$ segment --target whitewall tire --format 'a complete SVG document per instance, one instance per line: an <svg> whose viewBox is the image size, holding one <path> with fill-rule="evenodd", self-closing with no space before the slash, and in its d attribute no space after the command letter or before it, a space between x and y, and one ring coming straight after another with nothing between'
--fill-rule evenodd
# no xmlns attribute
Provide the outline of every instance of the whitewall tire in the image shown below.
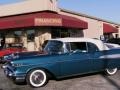
<svg viewBox="0 0 120 90"><path fill-rule="evenodd" d="M117 68L109 69L108 67L105 71L107 75L112 75L117 74L115 73L119 70Z"/></svg>
<svg viewBox="0 0 120 90"><path fill-rule="evenodd" d="M26 79L28 80L26 80L29 85L36 88L44 86L47 82L48 81L46 72L44 70L36 69L37 70L33 70L29 72Z"/></svg>

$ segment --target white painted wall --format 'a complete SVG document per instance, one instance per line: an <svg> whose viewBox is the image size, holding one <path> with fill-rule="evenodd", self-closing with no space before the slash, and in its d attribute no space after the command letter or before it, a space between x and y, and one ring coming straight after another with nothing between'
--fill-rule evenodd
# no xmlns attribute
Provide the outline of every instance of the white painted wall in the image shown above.
<svg viewBox="0 0 120 90"><path fill-rule="evenodd" d="M101 21L96 20L82 16L81 16L74 14L69 13L61 11L58 12L61 14L71 16L77 18L81 20L83 20L87 22L88 22L88 29L83 30L84 33L84 37L93 38L98 38L99 39L101 34L102 36L103 34L103 25Z"/></svg>
<svg viewBox="0 0 120 90"><path fill-rule="evenodd" d="M57 9L58 11L57 4L56 0L26 0L16 3L4 5L0 5L0 17L5 16L13 15L27 13L35 12L40 11L48 10L53 11L57 11Z"/></svg>

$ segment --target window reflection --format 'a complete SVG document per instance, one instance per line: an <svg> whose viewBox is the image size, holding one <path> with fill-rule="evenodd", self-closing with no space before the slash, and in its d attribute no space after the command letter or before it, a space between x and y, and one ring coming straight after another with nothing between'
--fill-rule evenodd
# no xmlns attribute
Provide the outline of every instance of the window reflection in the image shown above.
<svg viewBox="0 0 120 90"><path fill-rule="evenodd" d="M70 33L68 29L64 28L52 28L52 33L51 31L52 35L52 38L56 38L61 37L62 38L66 37L70 37Z"/></svg>
<svg viewBox="0 0 120 90"><path fill-rule="evenodd" d="M30 42L34 42L35 36L35 30L28 30L27 33L27 41Z"/></svg>
<svg viewBox="0 0 120 90"><path fill-rule="evenodd" d="M14 34L15 38L15 42L21 42L22 31L15 31Z"/></svg>

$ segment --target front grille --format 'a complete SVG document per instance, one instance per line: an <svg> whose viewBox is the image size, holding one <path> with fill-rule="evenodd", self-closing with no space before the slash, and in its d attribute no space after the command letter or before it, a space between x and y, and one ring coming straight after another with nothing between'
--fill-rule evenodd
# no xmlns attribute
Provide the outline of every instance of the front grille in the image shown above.
<svg viewBox="0 0 120 90"><path fill-rule="evenodd" d="M6 65L8 70L12 72L16 70L15 69L14 66L13 68L11 62L7 62Z"/></svg>

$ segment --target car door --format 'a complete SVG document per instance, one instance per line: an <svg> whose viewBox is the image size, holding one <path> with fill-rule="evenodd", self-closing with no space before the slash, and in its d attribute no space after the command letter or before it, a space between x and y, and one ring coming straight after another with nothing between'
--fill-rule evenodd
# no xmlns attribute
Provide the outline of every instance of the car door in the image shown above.
<svg viewBox="0 0 120 90"><path fill-rule="evenodd" d="M88 50L88 52L90 56L91 64L90 62L92 69L91 71L95 72L93 71L99 71L103 70L106 65L104 64L107 64L107 60L103 59L105 58L99 58L105 54L105 52L104 51L100 51L98 47L93 43L88 42L87 44Z"/></svg>
<svg viewBox="0 0 120 90"><path fill-rule="evenodd" d="M90 56L87 50L87 46L86 42L73 42L68 45L69 46L70 44L70 53L65 54L60 57L61 60L59 61L63 61L61 63L61 76L63 77L70 76L78 74L86 73L90 72L92 68L91 67L91 63Z"/></svg>

